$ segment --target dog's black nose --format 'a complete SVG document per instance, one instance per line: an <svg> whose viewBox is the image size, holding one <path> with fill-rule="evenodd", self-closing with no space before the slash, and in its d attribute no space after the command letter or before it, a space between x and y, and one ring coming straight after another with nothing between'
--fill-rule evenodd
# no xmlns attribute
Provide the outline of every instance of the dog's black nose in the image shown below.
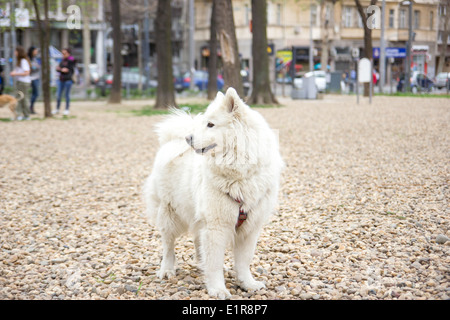
<svg viewBox="0 0 450 320"><path fill-rule="evenodd" d="M185 137L186 141L189 145L192 145L193 139L193 135L189 135Z"/></svg>

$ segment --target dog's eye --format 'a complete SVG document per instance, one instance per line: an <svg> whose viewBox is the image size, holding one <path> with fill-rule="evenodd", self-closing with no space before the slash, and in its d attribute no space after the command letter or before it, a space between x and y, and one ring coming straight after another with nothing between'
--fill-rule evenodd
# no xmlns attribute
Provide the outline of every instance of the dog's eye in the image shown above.
<svg viewBox="0 0 450 320"><path fill-rule="evenodd" d="M207 127L210 128L214 127L216 125L212 124L214 123L208 122Z"/></svg>

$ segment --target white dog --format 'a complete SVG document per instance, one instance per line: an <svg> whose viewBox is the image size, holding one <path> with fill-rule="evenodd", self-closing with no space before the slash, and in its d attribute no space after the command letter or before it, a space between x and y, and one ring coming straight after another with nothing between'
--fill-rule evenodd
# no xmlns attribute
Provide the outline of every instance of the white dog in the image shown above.
<svg viewBox="0 0 450 320"><path fill-rule="evenodd" d="M144 197L147 207L147 213L150 223L157 227L161 234L163 249L163 256L158 276L161 278L175 276L175 264L174 243L176 238L188 231L193 234L197 257L204 272L208 295L223 298L231 296L225 286L223 272L224 255L227 245L231 244L234 250L235 270L241 287L247 290L256 290L264 287L263 283L255 280L251 274L249 268L261 229L276 207L280 176L284 164L279 152L277 137L260 114L249 107L241 100L233 88L229 88L224 96L220 91L204 113L193 118L181 110L172 109L172 114L156 127L161 147L156 156L152 173L146 181L144 188Z"/></svg>

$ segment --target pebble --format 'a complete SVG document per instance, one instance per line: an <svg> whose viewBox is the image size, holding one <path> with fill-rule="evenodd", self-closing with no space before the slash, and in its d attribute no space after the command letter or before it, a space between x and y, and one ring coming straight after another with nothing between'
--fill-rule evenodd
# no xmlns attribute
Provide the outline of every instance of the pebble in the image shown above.
<svg viewBox="0 0 450 320"><path fill-rule="evenodd" d="M280 97L283 108L257 109L279 133L280 148L287 166L283 172L278 208L260 234L250 269L256 280L265 282L266 288L253 292L244 290L237 284L232 251L227 251L225 280L233 299L320 299L381 299L448 300L448 269L449 239L447 235L450 217L446 202L448 162L448 140L445 135L450 125L442 115L448 113L448 99L433 98L431 109L427 98L377 96L369 107L364 98L357 107L352 96L325 96L323 100L301 103ZM156 277L161 257L160 233L148 224L142 214L145 210L141 197L142 182L150 172L158 146L157 138L151 129L162 117L123 116L106 110L118 110L102 101L74 102L74 117L63 121L49 120L2 124L2 134L9 138L2 141L1 152L6 162L0 178L1 201L0 214L0 300L49 299L210 299L205 288L203 274L196 261L193 239L184 235L176 243L177 271L175 278L160 280ZM149 104L149 100L124 101L121 110L137 110ZM8 110L1 108L0 118L9 117Z"/></svg>
<svg viewBox="0 0 450 320"><path fill-rule="evenodd" d="M135 286L131 285L125 285L124 289L131 292L135 293L137 292L137 288Z"/></svg>
<svg viewBox="0 0 450 320"><path fill-rule="evenodd" d="M442 234L438 234L440 235L437 235L436 239L436 243L440 244L444 244L446 242L450 240L449 238Z"/></svg>
<svg viewBox="0 0 450 320"><path fill-rule="evenodd" d="M301 295L300 293L300 298L303 300L307 300L312 299L312 294L308 293L302 293Z"/></svg>

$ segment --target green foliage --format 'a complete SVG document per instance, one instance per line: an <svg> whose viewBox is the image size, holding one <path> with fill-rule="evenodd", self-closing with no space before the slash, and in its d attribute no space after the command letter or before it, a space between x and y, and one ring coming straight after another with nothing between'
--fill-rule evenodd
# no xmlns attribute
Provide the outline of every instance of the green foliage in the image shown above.
<svg viewBox="0 0 450 320"><path fill-rule="evenodd" d="M405 97L424 98L450 98L450 94L437 94L429 93L417 94L410 92L398 92L391 94L387 94L375 93L375 96L386 96L401 97Z"/></svg>

